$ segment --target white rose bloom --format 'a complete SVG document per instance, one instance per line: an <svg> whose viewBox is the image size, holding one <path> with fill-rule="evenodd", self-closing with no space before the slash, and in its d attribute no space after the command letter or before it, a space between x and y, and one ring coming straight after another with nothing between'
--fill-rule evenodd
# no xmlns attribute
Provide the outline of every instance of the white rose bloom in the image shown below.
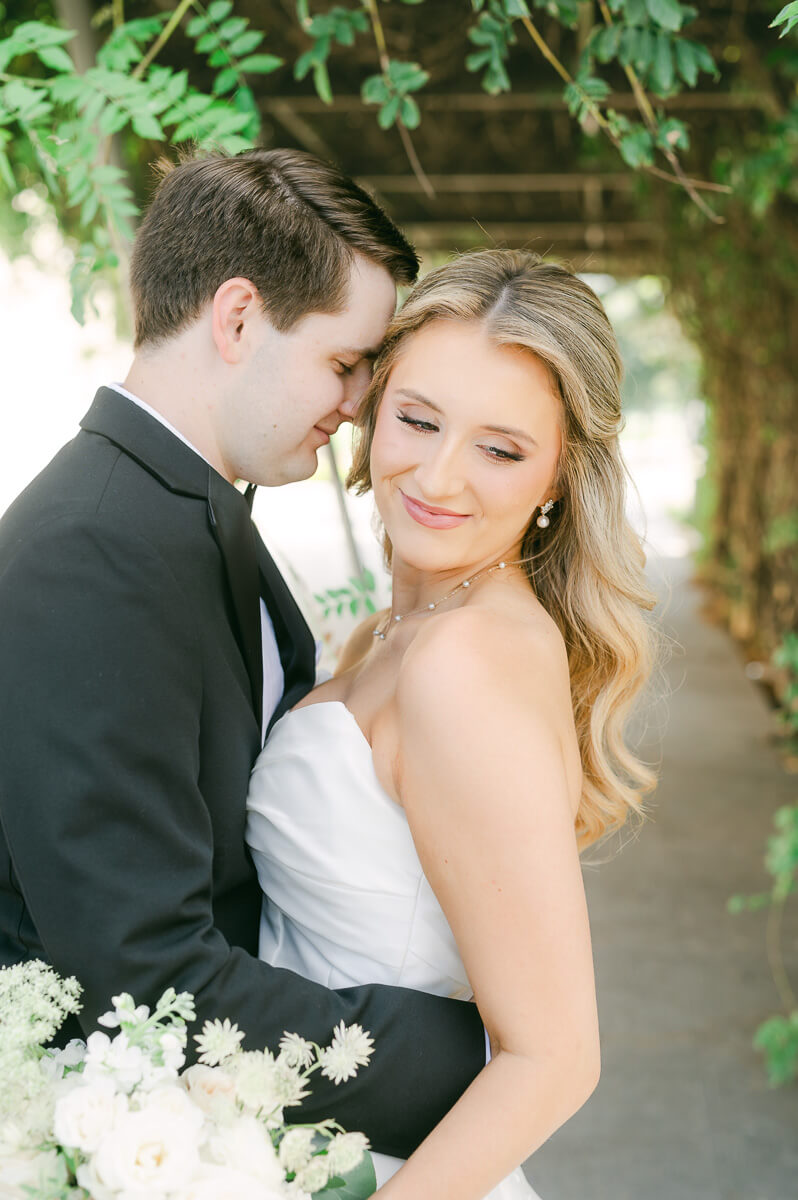
<svg viewBox="0 0 798 1200"><path fill-rule="evenodd" d="M71 1149L78 1149L88 1154L93 1154L119 1117L127 1111L127 1099L124 1094L116 1092L111 1080L100 1080L93 1083L78 1083L62 1094L56 1102L53 1127L56 1140L62 1145Z"/></svg>
<svg viewBox="0 0 798 1200"><path fill-rule="evenodd" d="M195 1104L184 1089L176 1085L160 1087L146 1094L140 1107L140 1112L162 1114L166 1121L184 1121L191 1135L199 1136L204 1123L204 1114Z"/></svg>
<svg viewBox="0 0 798 1200"><path fill-rule="evenodd" d="M247 1172L232 1167L210 1164L202 1164L191 1181L173 1193L170 1200L285 1200L286 1192L279 1188L270 1187L260 1182Z"/></svg>
<svg viewBox="0 0 798 1200"><path fill-rule="evenodd" d="M262 1122L253 1116L242 1115L230 1125L219 1128L208 1141L208 1152L216 1164L232 1167L239 1167L245 1163L247 1172L267 1187L280 1189L284 1181L284 1172L273 1146L271 1139Z"/></svg>
<svg viewBox="0 0 798 1200"><path fill-rule="evenodd" d="M28 1189L33 1188L43 1192L44 1186L55 1171L58 1157L54 1151L43 1151L28 1149L12 1149L0 1146L0 1200L29 1200L30 1194Z"/></svg>
<svg viewBox="0 0 798 1200"><path fill-rule="evenodd" d="M195 1064L182 1073L180 1080L192 1102L205 1113L216 1120L235 1113L235 1085L233 1079L221 1068Z"/></svg>
<svg viewBox="0 0 798 1200"><path fill-rule="evenodd" d="M199 1163L199 1135L192 1123L180 1117L173 1117L164 1108L157 1106L137 1112L129 1112L120 1118L101 1143L93 1161L94 1173L100 1186L113 1191L145 1192L153 1200L175 1190L192 1177Z"/></svg>

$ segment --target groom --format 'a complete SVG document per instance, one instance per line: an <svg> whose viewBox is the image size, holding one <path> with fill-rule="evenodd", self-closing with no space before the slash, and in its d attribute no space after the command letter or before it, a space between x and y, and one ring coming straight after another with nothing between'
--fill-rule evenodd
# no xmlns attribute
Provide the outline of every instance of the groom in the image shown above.
<svg viewBox="0 0 798 1200"><path fill-rule="evenodd" d="M324 1043L338 1021L359 1021L376 1039L372 1066L340 1092L319 1079L301 1119L333 1114L346 1126L365 1130L379 1150L406 1157L484 1065L484 1034L475 1005L377 985L333 991L257 960L260 890L244 841L247 781L267 728L314 685L314 640L250 518L248 499L234 481L273 486L309 477L315 469L317 450L355 410L395 304L396 284L413 282L418 262L406 240L368 196L335 168L298 151L255 151L183 163L164 177L139 232L132 261L137 353L125 384L101 387L77 435L12 505L0 526L0 965L39 957L84 985L81 1024L86 1033L120 990L150 1005L169 984L195 994L198 1019L227 1016L245 1030L249 1047L275 1046L285 1028Z"/></svg>

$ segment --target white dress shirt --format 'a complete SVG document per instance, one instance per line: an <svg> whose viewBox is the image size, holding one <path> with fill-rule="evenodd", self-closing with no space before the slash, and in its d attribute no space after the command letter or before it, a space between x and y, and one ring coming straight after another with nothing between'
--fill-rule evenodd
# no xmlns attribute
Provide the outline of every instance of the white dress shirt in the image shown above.
<svg viewBox="0 0 798 1200"><path fill-rule="evenodd" d="M267 726L282 696L284 689L284 675L273 625L265 603L261 596L260 601L260 617L263 671L262 718L261 743L263 743ZM127 390L120 383L111 383L110 387L139 407L160 423L204 461L208 461L187 438L164 417L145 402Z"/></svg>

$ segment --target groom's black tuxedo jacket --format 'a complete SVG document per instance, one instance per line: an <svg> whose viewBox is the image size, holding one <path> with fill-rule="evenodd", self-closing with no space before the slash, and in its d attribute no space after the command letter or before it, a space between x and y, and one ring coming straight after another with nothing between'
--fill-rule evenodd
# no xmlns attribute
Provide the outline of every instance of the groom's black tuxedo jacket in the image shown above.
<svg viewBox="0 0 798 1200"><path fill-rule="evenodd" d="M264 598L274 625L286 680L278 716L311 688L314 674L314 642L283 580L257 534L242 495L150 415L113 390L101 389L78 434L14 503L0 522L0 963L40 958L84 985L81 1025L89 1032L116 992L130 991L139 1003L152 1003L169 984L195 994L199 1019L228 1016L246 1030L249 1047L275 1046L286 1028L323 1043L339 1020L359 1021L376 1039L372 1065L341 1090L319 1079L301 1120L332 1113L351 1128L364 1129L381 1150L405 1156L447 1110L484 1062L484 1036L475 1005L379 986L333 991L256 960L261 896L244 838L247 779L260 748L262 667L258 595Z"/></svg>

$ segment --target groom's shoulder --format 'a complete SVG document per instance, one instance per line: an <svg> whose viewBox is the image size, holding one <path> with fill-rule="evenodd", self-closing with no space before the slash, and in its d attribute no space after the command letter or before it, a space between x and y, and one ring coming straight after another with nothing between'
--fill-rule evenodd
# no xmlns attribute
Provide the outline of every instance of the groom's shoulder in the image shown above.
<svg viewBox="0 0 798 1200"><path fill-rule="evenodd" d="M106 540L142 540L172 548L191 540L191 528L205 529L204 512L195 499L173 494L141 464L105 437L83 430L65 445L12 503L0 519L0 561L58 537L80 539L95 534Z"/></svg>

